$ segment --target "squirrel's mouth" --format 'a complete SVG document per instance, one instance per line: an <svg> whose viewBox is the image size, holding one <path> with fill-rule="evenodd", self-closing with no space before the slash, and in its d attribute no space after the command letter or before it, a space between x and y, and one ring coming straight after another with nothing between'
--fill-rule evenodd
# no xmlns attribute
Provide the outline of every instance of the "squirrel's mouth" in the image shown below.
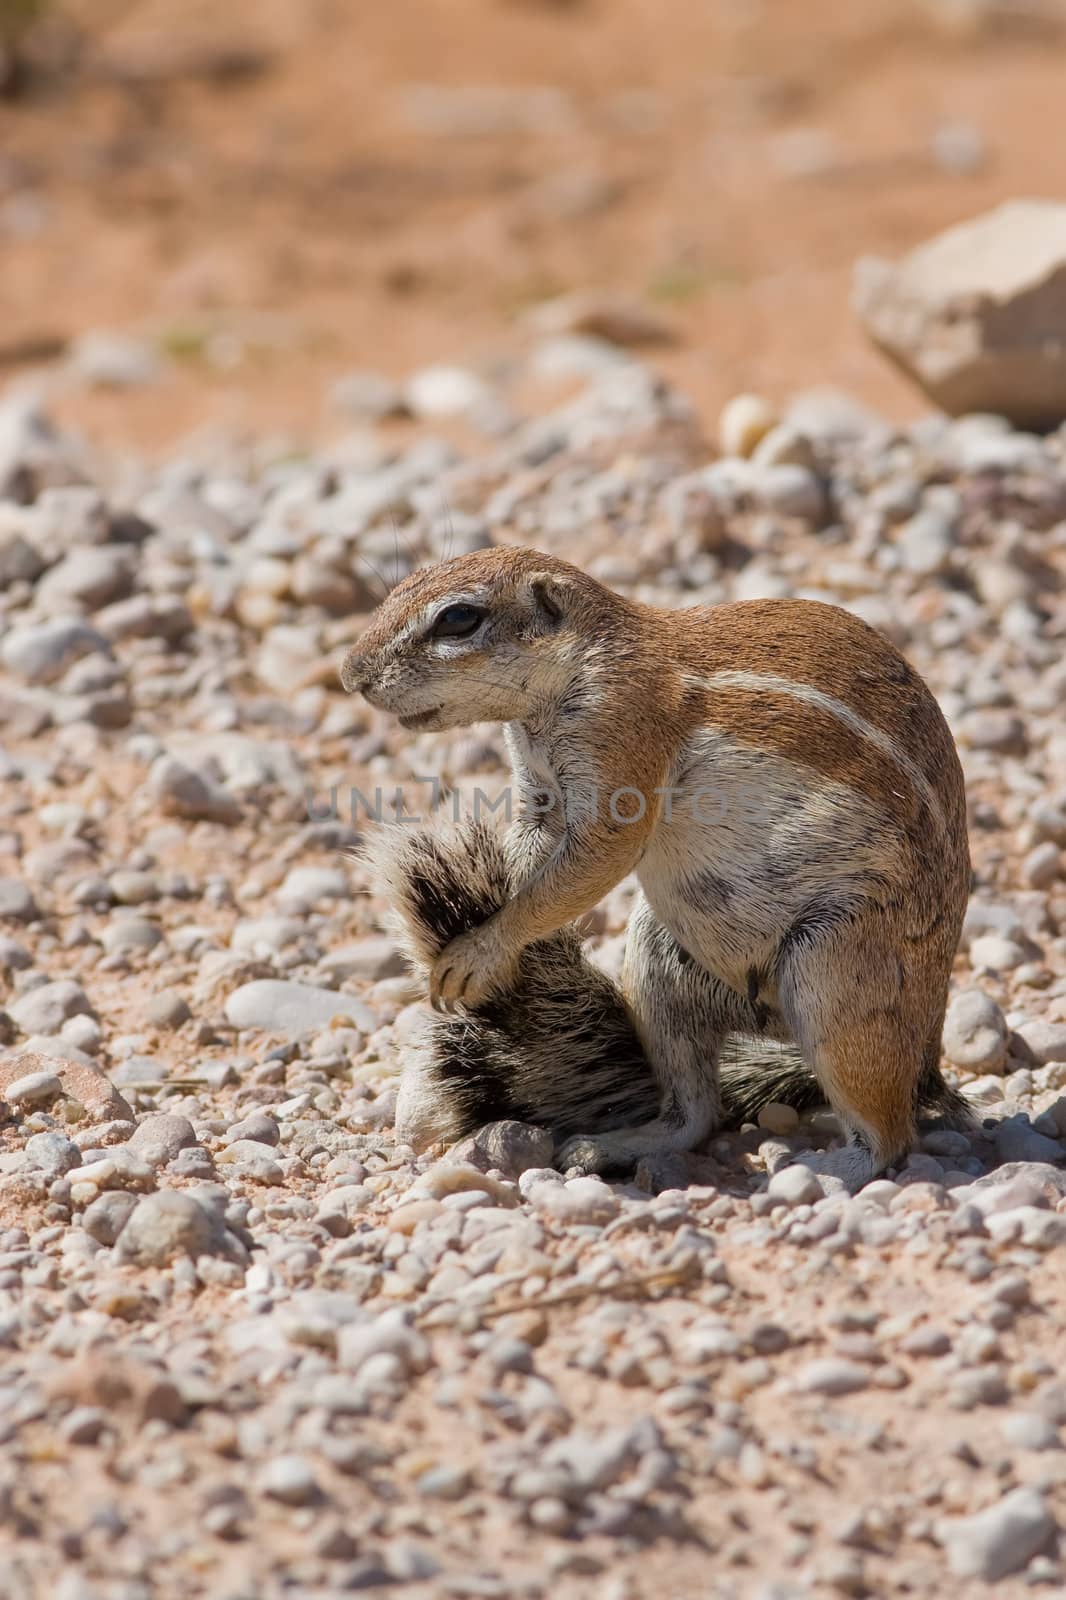
<svg viewBox="0 0 1066 1600"><path fill-rule="evenodd" d="M407 730L414 730L427 725L437 717L442 709L439 705L423 712L398 717L401 727Z"/></svg>

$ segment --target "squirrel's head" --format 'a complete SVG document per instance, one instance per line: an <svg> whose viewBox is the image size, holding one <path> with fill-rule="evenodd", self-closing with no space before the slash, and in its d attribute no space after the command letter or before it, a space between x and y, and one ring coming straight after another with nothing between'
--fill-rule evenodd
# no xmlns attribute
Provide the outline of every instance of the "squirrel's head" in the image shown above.
<svg viewBox="0 0 1066 1600"><path fill-rule="evenodd" d="M398 717L405 728L436 730L484 721L521 721L570 686L581 647L577 612L593 593L606 594L595 581L566 563L529 549L498 548L464 555L415 572L397 586L372 615L366 629L341 666L340 680L347 691L361 693L371 704Z"/></svg>

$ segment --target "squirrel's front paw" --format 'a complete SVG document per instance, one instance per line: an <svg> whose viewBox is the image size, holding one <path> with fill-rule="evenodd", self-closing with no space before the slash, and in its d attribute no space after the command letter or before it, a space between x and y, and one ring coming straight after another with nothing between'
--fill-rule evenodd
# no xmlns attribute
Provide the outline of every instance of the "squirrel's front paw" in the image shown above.
<svg viewBox="0 0 1066 1600"><path fill-rule="evenodd" d="M518 957L505 948L490 921L461 935L450 943L439 955L430 973L429 998L435 1010L448 1011L460 1004L470 1007L477 1005L507 985L513 979Z"/></svg>

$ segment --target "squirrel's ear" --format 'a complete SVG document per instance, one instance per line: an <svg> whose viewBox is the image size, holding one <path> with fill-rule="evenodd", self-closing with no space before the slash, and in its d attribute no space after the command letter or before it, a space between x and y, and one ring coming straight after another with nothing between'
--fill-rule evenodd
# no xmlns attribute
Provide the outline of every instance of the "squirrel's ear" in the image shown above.
<svg viewBox="0 0 1066 1600"><path fill-rule="evenodd" d="M567 614L570 600L570 586L567 580L555 573L539 572L531 575L529 579L530 591L538 617L546 630L559 627Z"/></svg>

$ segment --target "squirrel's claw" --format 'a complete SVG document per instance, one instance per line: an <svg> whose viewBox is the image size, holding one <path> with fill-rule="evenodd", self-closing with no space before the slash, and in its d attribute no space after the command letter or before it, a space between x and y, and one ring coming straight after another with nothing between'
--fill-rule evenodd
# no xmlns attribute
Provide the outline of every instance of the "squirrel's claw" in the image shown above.
<svg viewBox="0 0 1066 1600"><path fill-rule="evenodd" d="M428 999L437 1012L451 1012L461 1006L474 1007L506 983L511 973L512 961L502 958L498 937L489 923L473 929L453 940L439 956L430 973Z"/></svg>
<svg viewBox="0 0 1066 1600"><path fill-rule="evenodd" d="M456 940L437 961L431 971L429 982L429 996L431 1007L440 1014L452 1013L462 1001L467 984L467 974L461 961L457 961L451 956L460 940Z"/></svg>
<svg viewBox="0 0 1066 1600"><path fill-rule="evenodd" d="M431 970L429 977L429 1001L433 1010L439 1014L444 1014L449 1009L441 993L443 980L447 977L449 969L442 969L439 960Z"/></svg>

